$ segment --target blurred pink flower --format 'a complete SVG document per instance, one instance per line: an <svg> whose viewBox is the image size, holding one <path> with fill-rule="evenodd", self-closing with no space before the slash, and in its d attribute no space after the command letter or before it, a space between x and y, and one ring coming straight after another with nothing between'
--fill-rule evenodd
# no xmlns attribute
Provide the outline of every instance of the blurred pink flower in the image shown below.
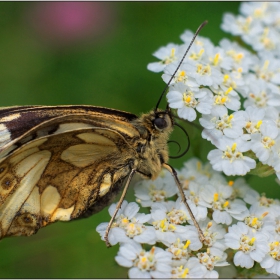
<svg viewBox="0 0 280 280"><path fill-rule="evenodd" d="M82 42L98 38L102 34L106 33L113 25L114 18L111 3L99 2L38 2L31 7L28 16L35 31L44 41L56 45L64 46Z"/></svg>

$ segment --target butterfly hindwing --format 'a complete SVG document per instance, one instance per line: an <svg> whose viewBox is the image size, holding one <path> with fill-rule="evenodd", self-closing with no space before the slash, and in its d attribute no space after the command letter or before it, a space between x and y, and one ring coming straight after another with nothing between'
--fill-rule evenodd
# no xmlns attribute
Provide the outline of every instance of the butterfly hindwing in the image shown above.
<svg viewBox="0 0 280 280"><path fill-rule="evenodd" d="M58 132L47 136L43 136L28 142L17 148L4 158L0 164L0 237L16 235L32 235L41 227L58 220L66 221L91 214L102 209L119 189L123 180L130 172L130 166L135 157L135 151L118 131L102 127L85 127L90 123L83 123L81 130L74 124L69 122L64 124L60 122ZM50 125L54 125L51 121L37 128L36 133Z"/></svg>

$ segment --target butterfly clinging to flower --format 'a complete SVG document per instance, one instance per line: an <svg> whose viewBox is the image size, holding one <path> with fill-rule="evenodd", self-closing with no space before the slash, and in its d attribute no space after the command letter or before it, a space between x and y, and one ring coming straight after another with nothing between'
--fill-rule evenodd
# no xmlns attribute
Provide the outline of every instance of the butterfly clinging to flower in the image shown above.
<svg viewBox="0 0 280 280"><path fill-rule="evenodd" d="M174 169L167 163L169 159L167 142L175 124L171 111L168 107L164 110L158 110L159 103L166 90L165 88L155 109L138 117L134 114L101 107L87 106L26 106L8 107L0 109L0 238L8 236L33 235L41 228L56 221L67 221L90 216L102 209L110 203L124 186L123 193L105 234L105 240L109 246L108 234L113 221L120 207L133 175L137 173L148 179L155 179L163 167L171 172L180 191L183 200L190 212L192 218L203 241L203 236L199 227L187 204L183 191ZM199 31L206 23L205 21L199 28L194 37L192 43Z"/></svg>

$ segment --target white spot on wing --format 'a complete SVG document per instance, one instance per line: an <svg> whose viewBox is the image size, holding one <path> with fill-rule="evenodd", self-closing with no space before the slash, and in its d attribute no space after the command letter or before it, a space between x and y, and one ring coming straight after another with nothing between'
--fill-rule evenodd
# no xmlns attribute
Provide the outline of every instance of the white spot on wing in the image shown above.
<svg viewBox="0 0 280 280"><path fill-rule="evenodd" d="M2 151L1 150L0 157L0 163L5 156L6 158L6 154L7 155L12 151L18 147L15 145L13 145L7 148Z"/></svg>
<svg viewBox="0 0 280 280"><path fill-rule="evenodd" d="M82 134L78 134L77 137L83 140L87 143L93 143L103 145L115 146L115 143L106 137L98 134L96 133L80 133Z"/></svg>
<svg viewBox="0 0 280 280"><path fill-rule="evenodd" d="M11 135L9 131L5 125L4 124L0 124L0 147L1 147L8 143L11 139Z"/></svg>
<svg viewBox="0 0 280 280"><path fill-rule="evenodd" d="M65 221L69 221L71 217L71 215L74 209L74 205L71 207L66 209L60 208L57 209L54 213L51 218L51 221L57 221L55 220Z"/></svg>
<svg viewBox="0 0 280 280"><path fill-rule="evenodd" d="M50 157L50 153L46 153L43 151L30 156L30 158L33 158L33 163L32 167L28 172L22 179L13 195L8 198L0 208L0 220L2 224L3 235L5 234L13 220L16 214L20 209L25 201L28 197L39 180L45 168L49 161Z"/></svg>
<svg viewBox="0 0 280 280"><path fill-rule="evenodd" d="M62 152L61 157L61 159L74 165L78 167L85 167L92 164L97 160L98 160L104 157L117 151L117 147L107 146L106 147L96 144L97 145L91 144L77 144L79 145L75 145L71 146Z"/></svg>
<svg viewBox="0 0 280 280"><path fill-rule="evenodd" d="M64 124L60 124L58 129L53 133L55 134L62 133L67 131L71 131L85 128L89 128L93 127L92 125L83 123L66 123Z"/></svg>
<svg viewBox="0 0 280 280"><path fill-rule="evenodd" d="M41 196L41 211L42 215L46 216L46 217L52 214L58 206L59 203L61 199L61 197L57 189L58 188L52 187L54 186L49 185L43 192Z"/></svg>
<svg viewBox="0 0 280 280"><path fill-rule="evenodd" d="M0 122L8 122L16 119L20 117L20 114L18 113L14 113L16 114L12 114L8 116L4 117L0 119Z"/></svg>
<svg viewBox="0 0 280 280"><path fill-rule="evenodd" d="M104 196L109 190L111 186L112 182L111 181L111 175L109 174L105 174L103 178L102 182L100 186L99 194L100 196Z"/></svg>
<svg viewBox="0 0 280 280"><path fill-rule="evenodd" d="M40 161L42 157L50 159L52 153L46 150L42 150L44 151L37 152L27 157L22 160L17 164L14 167L14 169L16 173L19 177L23 177L27 173L38 164L36 163ZM43 168L42 173L45 167L45 166L41 167Z"/></svg>
<svg viewBox="0 0 280 280"><path fill-rule="evenodd" d="M39 146L44 143L48 139L39 139L41 140L37 140L21 148L17 151L11 156L10 163L13 165L19 162L30 155L40 151L38 147Z"/></svg>
<svg viewBox="0 0 280 280"><path fill-rule="evenodd" d="M35 187L30 195L26 201L23 205L21 212L23 212L24 214L25 211L32 214L36 214L36 215L40 214L40 197L39 190L38 186L35 186Z"/></svg>

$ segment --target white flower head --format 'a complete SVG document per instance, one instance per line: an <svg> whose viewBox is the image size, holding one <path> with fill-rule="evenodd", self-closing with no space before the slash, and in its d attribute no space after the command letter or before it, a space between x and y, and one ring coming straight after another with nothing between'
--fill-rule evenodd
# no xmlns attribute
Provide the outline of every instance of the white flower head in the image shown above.
<svg viewBox="0 0 280 280"><path fill-rule="evenodd" d="M252 17L246 17L246 18L240 15L236 16L233 15L229 13L225 13L223 18L223 22L221 26L222 29L227 32L231 33L236 36L238 35L241 36L244 41L247 42L249 37L253 36L260 33L262 29L262 26L260 22L252 20Z"/></svg>
<svg viewBox="0 0 280 280"><path fill-rule="evenodd" d="M258 232L252 231L248 226L241 222L239 222L235 225L229 226L229 231L225 236L225 242L227 246L233 249L238 250L234 257L234 265L244 267L248 269L254 266L254 261L261 262L264 258L269 249L268 243L268 239L266 235Z"/></svg>
<svg viewBox="0 0 280 280"><path fill-rule="evenodd" d="M210 114L212 108L212 104L211 99L212 95L211 91L207 89L203 89L198 91L198 89L194 90L184 84L180 82L170 87L167 97L168 102L170 108L178 109L177 113L179 117L185 119L189 121L194 121L196 118L196 110L201 113L206 114Z"/></svg>
<svg viewBox="0 0 280 280"><path fill-rule="evenodd" d="M166 248L166 251L170 252L172 255L172 266L178 266L180 265L190 258L192 250L191 250L189 246L191 242L190 240L184 241L184 242L179 239L181 238L177 238L175 242L170 245L170 246Z"/></svg>
<svg viewBox="0 0 280 280"><path fill-rule="evenodd" d="M194 79L198 85L206 86L210 86L214 88L218 88L218 86L223 80L223 76L221 72L218 68L212 66L208 63L193 61L189 61L189 62L186 66L186 71L188 75Z"/></svg>
<svg viewBox="0 0 280 280"><path fill-rule="evenodd" d="M224 70L223 73L223 80L221 84L221 87L224 88L231 88L236 91L244 97L246 97L248 92L248 87L245 83L244 76L241 72L234 70L228 71L230 70Z"/></svg>
<svg viewBox="0 0 280 280"><path fill-rule="evenodd" d="M156 180L143 180L137 183L134 189L135 191L135 195L137 198L137 202L141 204L144 208L145 207L151 206L153 202L164 201L171 197L177 193L177 187L174 182L174 180L170 181L171 180L164 180L163 177L159 176Z"/></svg>
<svg viewBox="0 0 280 280"><path fill-rule="evenodd" d="M147 215L142 213L138 213L140 207L134 202L129 203L124 200L120 209L119 210L110 230L108 238L111 245L115 245L119 242L128 242L132 239L137 242L141 243L154 244L156 239L155 231L153 227L147 226L143 224L150 220L151 216L150 214ZM96 228L104 241L104 237L108 224L109 223L102 223ZM109 208L109 212L111 217L115 211L117 204L113 203Z"/></svg>
<svg viewBox="0 0 280 280"><path fill-rule="evenodd" d="M240 177L241 178L238 178L234 181L229 181L228 184L230 186L233 188L233 192L231 196L231 198L232 200L236 198L240 198L244 200L244 198L248 192L252 190L246 182L245 179Z"/></svg>
<svg viewBox="0 0 280 280"><path fill-rule="evenodd" d="M274 154L272 149L275 144L276 137L278 136L278 129L275 123L271 121L264 121L260 126L259 131L260 129L260 133L255 133L251 135L251 149L262 163L266 163L272 165L273 161Z"/></svg>
<svg viewBox="0 0 280 280"><path fill-rule="evenodd" d="M207 55L205 57L208 59L204 62L209 63L213 66L216 67L227 70L231 70L232 66L232 58L226 55L225 51L221 48L219 47L216 47L212 48L207 48L206 51Z"/></svg>
<svg viewBox="0 0 280 280"><path fill-rule="evenodd" d="M203 220L206 218L207 214L207 208L204 206L200 205L201 199L202 201L201 195L201 191L208 186L203 183L200 184L195 182L189 182L188 185L188 190L185 190L184 192L185 196L189 202L190 201L193 204L196 209L196 216L197 221Z"/></svg>
<svg viewBox="0 0 280 280"><path fill-rule="evenodd" d="M166 66L181 59L183 54L182 52L182 48L178 45L171 43L166 46L162 47L152 54L157 58L161 60L158 62L149 63L147 69L153 72L160 72L164 70Z"/></svg>
<svg viewBox="0 0 280 280"><path fill-rule="evenodd" d="M130 268L128 274L130 278L171 278L171 253L167 252L162 249L157 247L152 247L151 251L145 251L138 243L134 242L127 243L121 244L118 254L115 258L116 261L119 265Z"/></svg>
<svg viewBox="0 0 280 280"><path fill-rule="evenodd" d="M187 221L191 222L191 219L185 205L181 202L181 198L179 197L176 202L170 201L163 203L153 203L151 211L151 218L150 222L154 227L156 231L157 240L162 242L167 246L175 242L176 239L179 238L184 241L187 240L187 231L188 231L187 227L182 225L186 223ZM196 207L190 202L188 202L190 206L192 212L196 217Z"/></svg>
<svg viewBox="0 0 280 280"><path fill-rule="evenodd" d="M204 205L214 210L212 217L215 222L230 225L232 222L232 218L239 220L243 220L249 213L243 201L237 199L231 202L229 199L232 193L232 189L230 186L226 186L221 184L218 185L209 185L201 192L201 196L204 201L205 202L201 202L201 205Z"/></svg>
<svg viewBox="0 0 280 280"><path fill-rule="evenodd" d="M265 54L260 55L259 59L255 61L255 62L251 67L252 69L255 73L256 77L263 80L267 82L269 87L273 90L272 91L279 94L279 88L274 85L280 85L280 73L279 69L280 65L280 59L275 58L275 56L271 54L267 53L263 53Z"/></svg>
<svg viewBox="0 0 280 280"><path fill-rule="evenodd" d="M170 80L173 74L175 73L174 77L173 78L170 83L170 85L181 82L187 85L194 90L199 88L199 84L190 76L189 76L187 64L186 63L182 63L178 70L176 71L177 67L178 67L179 63L171 63L164 69L164 73L162 76L163 81L167 84Z"/></svg>
<svg viewBox="0 0 280 280"><path fill-rule="evenodd" d="M261 79L249 79L251 80L247 81L249 85L249 91L247 95L247 99L244 103L244 107L247 108L248 106L252 106L260 108L271 107L279 107L280 105L280 95L273 92L273 88L270 87L269 83Z"/></svg>
<svg viewBox="0 0 280 280"><path fill-rule="evenodd" d="M226 115L227 113L227 109L229 109L233 111L238 111L241 105L239 96L235 90L234 91L232 87L228 88L227 88L223 86L220 87L212 90L214 94L213 99L213 105L212 114L217 115Z"/></svg>
<svg viewBox="0 0 280 280"><path fill-rule="evenodd" d="M216 145L220 138L224 135L230 138L237 138L243 134L243 128L245 125L245 120L243 112L239 111L240 112L235 112L229 115L227 114L222 114L219 111L217 114L203 115L199 120L200 123L204 128L202 135L203 138L209 140L212 144Z"/></svg>
<svg viewBox="0 0 280 280"><path fill-rule="evenodd" d="M222 225L218 224L214 221L207 218L206 220L199 222L202 231L205 238L204 244L208 246L208 248L214 248L220 252L220 255L222 255L224 250L227 248L224 244L223 240L226 232L225 228Z"/></svg>
<svg viewBox="0 0 280 280"><path fill-rule="evenodd" d="M264 258L260 263L261 267L265 268L267 272L273 273L279 276L280 276L280 238L279 236L274 238L272 237L271 237L268 244L269 246L269 251Z"/></svg>
<svg viewBox="0 0 280 280"><path fill-rule="evenodd" d="M227 39L223 39L219 42L220 47L224 49L227 55L233 59L232 65L232 69L238 72L243 74L247 73L254 64L257 58L253 55L247 50L239 45L235 42L231 42Z"/></svg>
<svg viewBox="0 0 280 280"><path fill-rule="evenodd" d="M252 169L256 167L256 161L242 154L250 149L250 142L244 140L240 137L236 139L231 139L226 137L222 137L217 143L218 149L213 150L209 152L208 157L207 157L212 165L213 169L219 171L223 171L227 175L244 175Z"/></svg>
<svg viewBox="0 0 280 280"><path fill-rule="evenodd" d="M199 253L197 255L198 259L199 259L201 264L202 264L206 267L208 271L207 274L204 275L204 278L218 278L218 271L217 273L214 269L215 266L228 266L229 264L229 263L225 261L227 256L224 252L222 255L217 255L214 253L210 252L210 250L207 250L207 252Z"/></svg>
<svg viewBox="0 0 280 280"><path fill-rule="evenodd" d="M217 172L213 170L213 169L210 163L202 163L199 159L195 158L191 158L191 159L184 163L184 167L179 171L178 172L178 177L180 180L182 184L184 189L188 189L188 184L192 181L199 183L205 182L215 174L217 174Z"/></svg>
<svg viewBox="0 0 280 280"><path fill-rule="evenodd" d="M195 40L192 47L193 47L197 46L201 48L208 49L213 48L214 46L210 39L202 36L198 35ZM189 46L190 43L193 38L194 34L192 31L188 30L186 30L181 36L180 34L180 38L185 44L185 45ZM190 52L190 56L194 59L192 54L193 52L191 47ZM197 60L196 58L195 60Z"/></svg>
<svg viewBox="0 0 280 280"><path fill-rule="evenodd" d="M206 267L202 265L198 259L194 257L193 257L188 260L182 265L175 267L172 268L172 278L188 278L192 279L197 278L203 278L207 272L207 271Z"/></svg>

